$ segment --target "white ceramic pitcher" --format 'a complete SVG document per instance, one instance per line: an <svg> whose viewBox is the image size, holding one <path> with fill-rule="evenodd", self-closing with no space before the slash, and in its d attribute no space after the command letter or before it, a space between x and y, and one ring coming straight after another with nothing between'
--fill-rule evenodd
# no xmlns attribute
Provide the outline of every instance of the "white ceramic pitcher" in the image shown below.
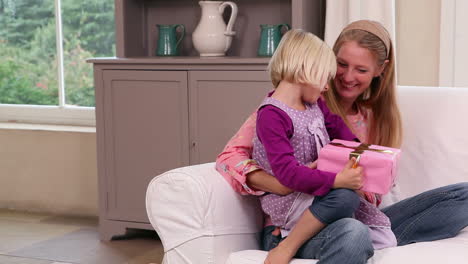
<svg viewBox="0 0 468 264"><path fill-rule="evenodd" d="M201 7L201 17L200 21L192 35L193 44L195 48L200 54L200 56L224 56L226 51L228 50L231 45L232 39L235 33L232 29L237 16L237 6L235 3L227 1L226 2L218 1L200 1L199 4ZM224 10L227 6L231 6L232 11L227 27L222 17Z"/></svg>

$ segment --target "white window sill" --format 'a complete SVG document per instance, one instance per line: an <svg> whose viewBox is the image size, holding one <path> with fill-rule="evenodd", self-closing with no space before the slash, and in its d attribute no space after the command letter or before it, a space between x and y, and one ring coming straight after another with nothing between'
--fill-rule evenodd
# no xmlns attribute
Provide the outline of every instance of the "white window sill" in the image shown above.
<svg viewBox="0 0 468 264"><path fill-rule="evenodd" d="M48 131L66 132L89 133L95 133L96 131L95 127L85 126L76 126L60 125L38 124L15 123L0 122L0 130L15 130Z"/></svg>
<svg viewBox="0 0 468 264"><path fill-rule="evenodd" d="M94 107L57 106L18 105L0 104L0 122L24 124L47 124L63 126L84 126L95 127L95 111Z"/></svg>

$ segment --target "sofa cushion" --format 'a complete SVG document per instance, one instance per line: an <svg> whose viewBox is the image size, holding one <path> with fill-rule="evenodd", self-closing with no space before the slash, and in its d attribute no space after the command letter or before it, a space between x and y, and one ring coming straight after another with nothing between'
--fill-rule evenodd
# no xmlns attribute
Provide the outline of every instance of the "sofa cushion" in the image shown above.
<svg viewBox="0 0 468 264"><path fill-rule="evenodd" d="M267 251L257 250L243 250L245 251L240 251L231 253L229 257L226 261L226 264L263 264L268 252ZM317 260L303 259L293 259L293 260L288 263L291 264L313 264L317 262Z"/></svg>

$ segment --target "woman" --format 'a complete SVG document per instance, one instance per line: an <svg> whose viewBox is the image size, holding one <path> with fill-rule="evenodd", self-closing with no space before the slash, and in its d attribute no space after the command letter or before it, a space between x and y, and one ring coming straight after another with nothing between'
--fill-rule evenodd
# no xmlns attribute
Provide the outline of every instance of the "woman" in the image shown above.
<svg viewBox="0 0 468 264"><path fill-rule="evenodd" d="M395 65L393 58L393 51L390 38L383 37L387 34L381 24L358 21L347 26L336 42L333 49L337 57L338 70L329 93L325 94L327 104L332 111L342 116L362 142L400 148L402 139L400 116L396 102ZM382 209L385 214L390 218L399 246L411 243L436 240L455 236L462 229L468 225L468 183L460 183L428 191ZM376 40L372 40L372 34L368 34L369 31L378 33L390 49L386 50ZM442 218L446 219L441 223Z"/></svg>
<svg viewBox="0 0 468 264"><path fill-rule="evenodd" d="M395 68L393 46L388 33L379 23L364 20L351 23L342 31L333 48L337 58L337 73L328 92L324 96L330 110L343 118L347 124L362 142L400 148L402 137L401 120L396 100ZM460 183L428 191L381 209L389 218L399 246L415 242L430 241L454 236L462 229L468 225L468 183ZM255 116L251 116L227 145L224 151L217 158L217 169L239 193L259 195L268 192L287 195L291 190L277 181L274 177L263 172L251 159L251 140L254 134ZM302 246L297 252L296 256L304 258L319 258L321 263L360 257L369 257L367 246L360 247L359 239L354 238L341 230L362 230L362 226L348 219L343 219L329 225ZM273 226L267 226L264 230L264 248L269 250L277 246L282 240ZM354 231L354 235L363 238L363 231ZM380 197L374 197L376 204L380 204Z"/></svg>

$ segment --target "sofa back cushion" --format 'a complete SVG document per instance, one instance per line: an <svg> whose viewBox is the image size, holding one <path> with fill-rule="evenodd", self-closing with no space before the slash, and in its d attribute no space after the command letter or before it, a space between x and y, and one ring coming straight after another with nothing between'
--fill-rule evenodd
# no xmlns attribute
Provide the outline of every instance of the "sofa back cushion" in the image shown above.
<svg viewBox="0 0 468 264"><path fill-rule="evenodd" d="M397 182L400 190L399 199L403 199L433 188L468 180L468 88L452 87L422 87L398 86L398 100L401 112L403 124L403 138L402 153Z"/></svg>

